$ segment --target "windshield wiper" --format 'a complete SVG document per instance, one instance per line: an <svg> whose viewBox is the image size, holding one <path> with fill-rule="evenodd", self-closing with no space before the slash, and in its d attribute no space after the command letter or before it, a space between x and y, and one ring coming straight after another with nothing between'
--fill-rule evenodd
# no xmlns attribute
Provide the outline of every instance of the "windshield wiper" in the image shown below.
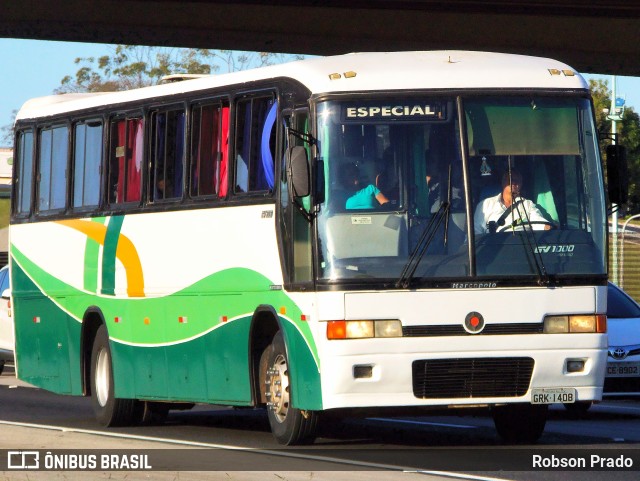
<svg viewBox="0 0 640 481"><path fill-rule="evenodd" d="M442 221L445 220L443 243L446 247L448 241L449 213L451 205L452 190L451 177L451 166L449 164L447 184L447 201L442 203L423 231L416 245L410 255L395 286L403 288L408 288L418 267L428 248L435 236Z"/></svg>
<svg viewBox="0 0 640 481"><path fill-rule="evenodd" d="M437 212L430 220L423 231L416 245L410 255L395 286L403 288L408 288L414 275L416 270L433 239L440 225L445 217L448 217L450 206L449 202L443 202Z"/></svg>
<svg viewBox="0 0 640 481"><path fill-rule="evenodd" d="M512 206L517 213L521 221L524 219L524 230L525 232L523 244L527 246L533 258L535 267L538 275L538 285L549 285L549 278L533 229L532 224L525 207L524 208L522 198L514 199Z"/></svg>

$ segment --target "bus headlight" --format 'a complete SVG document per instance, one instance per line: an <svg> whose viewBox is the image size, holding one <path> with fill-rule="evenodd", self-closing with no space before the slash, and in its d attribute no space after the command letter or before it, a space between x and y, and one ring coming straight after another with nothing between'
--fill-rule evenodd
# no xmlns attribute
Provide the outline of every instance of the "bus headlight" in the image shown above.
<svg viewBox="0 0 640 481"><path fill-rule="evenodd" d="M402 326L400 320L379 320L374 322L375 330L375 337L402 337Z"/></svg>
<svg viewBox="0 0 640 481"><path fill-rule="evenodd" d="M561 333L606 333L606 315L600 314L596 315L579 315L557 316L546 316L544 320L544 333L556 334Z"/></svg>
<svg viewBox="0 0 640 481"><path fill-rule="evenodd" d="M402 337L402 328L400 320L352 320L348 321L340 320L335 321L329 321L327 324L327 339L331 340L340 339L354 339L379 338Z"/></svg>
<svg viewBox="0 0 640 481"><path fill-rule="evenodd" d="M365 338L369 338L374 337L374 332L373 321L349 321L345 323L346 325L346 338L350 339Z"/></svg>

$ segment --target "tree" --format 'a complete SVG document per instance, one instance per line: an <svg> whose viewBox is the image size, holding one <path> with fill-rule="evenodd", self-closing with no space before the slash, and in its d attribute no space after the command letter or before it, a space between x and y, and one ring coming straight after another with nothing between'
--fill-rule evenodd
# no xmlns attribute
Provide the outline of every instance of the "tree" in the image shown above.
<svg viewBox="0 0 640 481"><path fill-rule="evenodd" d="M111 54L100 57L75 58L74 63L80 67L74 75L67 75L61 81L61 85L54 90L55 94L118 91L148 86L159 83L163 76L176 73L203 74L238 71L253 67L267 66L283 62L302 59L303 56L264 52L243 52L227 50L196 49L123 45L113 45L111 49ZM0 127L0 145L11 145L13 142L13 123Z"/></svg>
<svg viewBox="0 0 640 481"><path fill-rule="evenodd" d="M99 57L76 58L74 63L80 67L74 75L65 76L54 93L95 92L127 90L157 84L164 76L177 73L200 74L211 74L219 72L230 72L279 63L284 61L300 59L300 56L262 52L242 52L226 50L195 49L122 45L117 45L112 47L112 54Z"/></svg>
<svg viewBox="0 0 640 481"><path fill-rule="evenodd" d="M13 125L15 118L17 114L17 110L12 110L11 123L0 127L0 146L12 146L13 142Z"/></svg>
<svg viewBox="0 0 640 481"><path fill-rule="evenodd" d="M626 147L629 172L629 198L627 206L628 214L640 213L640 117L633 107L626 107L622 120L617 125L617 142ZM590 80L589 84L594 103L597 128L602 138L601 147L608 145L612 140L607 136L611 131L611 121L607 118L611 105L611 96L608 81L604 80Z"/></svg>

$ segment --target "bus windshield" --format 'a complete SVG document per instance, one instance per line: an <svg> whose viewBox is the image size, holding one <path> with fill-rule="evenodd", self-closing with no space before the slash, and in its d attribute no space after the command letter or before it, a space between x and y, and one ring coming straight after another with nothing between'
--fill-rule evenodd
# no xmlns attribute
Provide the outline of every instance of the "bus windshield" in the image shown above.
<svg viewBox="0 0 640 481"><path fill-rule="evenodd" d="M471 279L554 279L605 274L605 208L596 132L588 98L516 94L507 96L419 97L325 101L317 104L319 156L324 173L324 190L318 212L318 262L321 281L411 281L406 285Z"/></svg>

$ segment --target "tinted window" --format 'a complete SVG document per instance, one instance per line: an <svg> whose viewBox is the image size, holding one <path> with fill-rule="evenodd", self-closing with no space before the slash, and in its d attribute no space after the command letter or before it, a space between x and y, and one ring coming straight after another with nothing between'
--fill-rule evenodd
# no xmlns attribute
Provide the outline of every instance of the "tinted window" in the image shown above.
<svg viewBox="0 0 640 481"><path fill-rule="evenodd" d="M100 193L100 166L102 159L102 137L103 125L98 121L77 123L74 128L75 132L74 140L73 207L94 206L98 205Z"/></svg>
<svg viewBox="0 0 640 481"><path fill-rule="evenodd" d="M227 196L228 174L228 145L229 123L229 107L218 104L194 106L192 113L191 174L191 196L214 196L223 197Z"/></svg>
<svg viewBox="0 0 640 481"><path fill-rule="evenodd" d="M610 318L631 318L640 317L640 306L632 300L624 293L619 289L611 284L609 284L607 294L607 316Z"/></svg>
<svg viewBox="0 0 640 481"><path fill-rule="evenodd" d="M153 184L151 190L153 200L159 200L178 199L182 197L183 189L184 155L185 113L181 110L163 112L153 112L152 117L152 156L151 163Z"/></svg>
<svg viewBox="0 0 640 481"><path fill-rule="evenodd" d="M109 203L114 204L139 201L141 197L141 181L143 154L144 137L143 121L139 118L129 118L115 121L111 124L111 147L109 163Z"/></svg>
<svg viewBox="0 0 640 481"><path fill-rule="evenodd" d="M33 173L33 145L34 137L32 131L27 131L18 133L18 139L17 144L18 148L17 185L17 200L15 210L16 214L27 214L30 212L31 200L31 192Z"/></svg>
<svg viewBox="0 0 640 481"><path fill-rule="evenodd" d="M65 126L61 126L42 130L40 134L39 165L39 174L38 191L39 193L38 204L39 211L59 210L65 208L67 163L68 153L68 128Z"/></svg>
<svg viewBox="0 0 640 481"><path fill-rule="evenodd" d="M236 124L235 159L236 163L235 192L243 192L264 191L273 189L275 183L274 172L274 160L276 133L274 127L277 114L277 103L271 97L265 98L245 99L237 103Z"/></svg>

